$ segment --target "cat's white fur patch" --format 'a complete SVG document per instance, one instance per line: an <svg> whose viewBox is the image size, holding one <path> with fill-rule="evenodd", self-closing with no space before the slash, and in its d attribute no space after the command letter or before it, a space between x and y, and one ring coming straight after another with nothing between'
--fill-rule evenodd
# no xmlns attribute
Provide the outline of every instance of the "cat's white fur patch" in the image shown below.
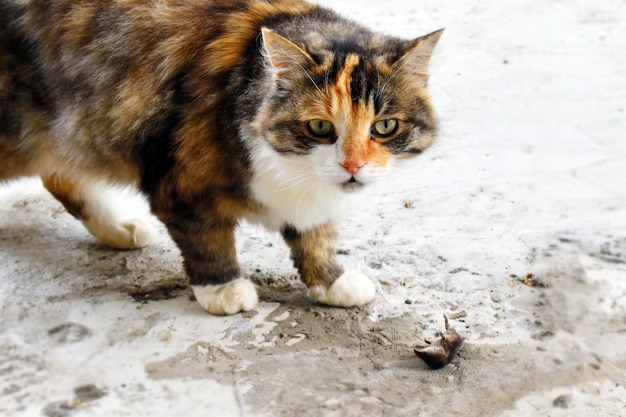
<svg viewBox="0 0 626 417"><path fill-rule="evenodd" d="M307 230L330 221L340 220L358 200L355 195L341 188L341 181L347 181L350 177L336 160L333 147L319 147L308 155L280 155L266 144L258 146L253 153L253 176L249 188L253 196L265 209L260 215L251 217L250 220L260 222L270 229L278 229L286 224L290 224L300 230Z"/></svg>
<svg viewBox="0 0 626 417"><path fill-rule="evenodd" d="M192 285L191 287L197 301L204 310L214 315L229 315L244 311L250 311L258 304L258 296L254 285L249 281L243 278L239 278L222 285L208 285L204 286Z"/></svg>
<svg viewBox="0 0 626 417"><path fill-rule="evenodd" d="M128 219L129 215L119 201L119 194L125 191L99 184L81 184L80 198L84 203L83 211L85 216L81 221L88 230L103 243L109 246L120 249L134 249L146 247L155 240L155 230L145 222L139 219Z"/></svg>
<svg viewBox="0 0 626 417"><path fill-rule="evenodd" d="M91 216L88 220L81 220L88 230L104 244L117 249L138 249L148 246L153 243L155 233L152 227L140 219L131 219L121 223L116 222L115 220L104 217Z"/></svg>
<svg viewBox="0 0 626 417"><path fill-rule="evenodd" d="M347 271L342 275L328 288L321 286L313 286L309 288L308 295L311 300L328 305L340 307L350 307L361 306L370 302L375 297L375 286L373 282L360 272L354 271Z"/></svg>

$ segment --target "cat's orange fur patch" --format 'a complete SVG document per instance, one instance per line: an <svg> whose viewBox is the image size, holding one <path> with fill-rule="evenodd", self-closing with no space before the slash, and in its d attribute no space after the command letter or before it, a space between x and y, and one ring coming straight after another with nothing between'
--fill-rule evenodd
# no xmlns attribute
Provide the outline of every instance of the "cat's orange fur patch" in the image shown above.
<svg viewBox="0 0 626 417"><path fill-rule="evenodd" d="M41 177L44 186L55 198L61 202L68 212L78 219L84 220L88 220L88 218L84 212L84 207L85 203L79 197L79 189L77 184L68 177L54 172L53 174L45 175Z"/></svg>
<svg viewBox="0 0 626 417"><path fill-rule="evenodd" d="M223 26L226 30L224 34L217 38L206 47L204 61L209 69L216 74L239 64L251 39L257 36L259 31L259 24L271 16L279 14L296 15L303 14L313 10L314 6L308 3L295 0L283 0L270 3L263 0L257 0L250 3L245 11L236 12L231 15Z"/></svg>
<svg viewBox="0 0 626 417"><path fill-rule="evenodd" d="M188 120L182 127L178 135L178 148L177 152L178 160L177 172L178 178L178 186L181 191L188 191L192 195L204 189L210 184L222 187L228 187L232 181L224 170L220 168L222 161L227 160L227 156L217 147L206 146L205 140L212 135L218 135L213 120L205 118L203 113L193 113L188 116Z"/></svg>
<svg viewBox="0 0 626 417"><path fill-rule="evenodd" d="M359 56L355 54L349 54L346 59L343 68L338 74L336 83L331 90L330 106L333 116L346 124L346 133L341 146L344 158L341 163L351 175L355 175L360 168L367 164L382 167L386 166L392 155L388 149L375 141L370 140L370 130L375 118L374 110L372 103L366 103L360 100L353 101L351 88L352 74L359 63Z"/></svg>
<svg viewBox="0 0 626 417"><path fill-rule="evenodd" d="M63 40L78 50L89 38L92 32L93 21L96 19L97 5L93 4L83 4L79 5L76 5L67 12L67 18L59 22Z"/></svg>

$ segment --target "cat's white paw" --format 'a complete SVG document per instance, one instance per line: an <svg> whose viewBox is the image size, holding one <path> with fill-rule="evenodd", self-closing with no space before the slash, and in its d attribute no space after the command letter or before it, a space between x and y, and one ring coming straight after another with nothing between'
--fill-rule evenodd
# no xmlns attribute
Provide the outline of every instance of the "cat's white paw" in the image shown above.
<svg viewBox="0 0 626 417"><path fill-rule="evenodd" d="M114 248L121 249L139 249L150 245L155 240L155 232L153 228L144 221L137 219L133 219L117 224L109 220L102 221L102 219L91 217L83 222L88 230L103 243Z"/></svg>
<svg viewBox="0 0 626 417"><path fill-rule="evenodd" d="M214 315L229 315L244 311L252 310L258 304L258 298L256 290L253 284L250 281L240 278L223 285L191 286L196 299L203 309Z"/></svg>
<svg viewBox="0 0 626 417"><path fill-rule="evenodd" d="M347 271L342 275L328 288L321 286L313 286L309 288L308 295L311 300L328 305L340 307L348 307L361 306L370 302L375 297L375 287L374 283L361 273L356 271Z"/></svg>
<svg viewBox="0 0 626 417"><path fill-rule="evenodd" d="M129 233L129 238L125 243L131 244L127 247L130 249L147 247L153 243L155 239L155 231L152 226L149 225L143 221L138 219L132 219L121 224Z"/></svg>

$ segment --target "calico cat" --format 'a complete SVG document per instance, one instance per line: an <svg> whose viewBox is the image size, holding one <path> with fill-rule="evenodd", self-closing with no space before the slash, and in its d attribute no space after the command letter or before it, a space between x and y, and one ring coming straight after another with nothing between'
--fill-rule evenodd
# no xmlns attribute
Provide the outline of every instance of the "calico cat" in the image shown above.
<svg viewBox="0 0 626 417"><path fill-rule="evenodd" d="M291 256L313 301L335 306L360 306L374 299L375 285L358 271L344 271L335 258L336 221L349 210L349 196L382 179L400 161L419 155L432 144L437 132L437 120L427 88L428 63L441 31L412 40L402 40L373 32L327 9L299 0L0 0L0 181L39 174L46 188L101 241L116 248L139 248L150 244L154 232L145 222L119 215L121 203L103 195L107 184L135 184L148 198L153 213L164 223L180 250L195 298L207 312L218 315L254 309L258 298L253 284L244 278L236 260L234 233L239 220L246 219L280 231L291 250Z"/></svg>

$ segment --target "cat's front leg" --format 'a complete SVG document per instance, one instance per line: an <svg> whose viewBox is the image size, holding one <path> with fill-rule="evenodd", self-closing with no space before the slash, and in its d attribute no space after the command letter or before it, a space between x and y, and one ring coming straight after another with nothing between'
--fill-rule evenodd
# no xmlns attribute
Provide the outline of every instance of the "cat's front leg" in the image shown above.
<svg viewBox="0 0 626 417"><path fill-rule="evenodd" d="M190 285L197 301L204 310L215 315L228 315L251 310L258 304L258 297L254 285L248 280L243 278L236 259L234 230L236 224L232 222L215 220L204 221L185 215L165 222L172 237L180 248L184 261L184 266L190 281Z"/></svg>
<svg viewBox="0 0 626 417"><path fill-rule="evenodd" d="M285 226L282 230L282 234L291 250L291 257L303 280L308 287L308 296L314 301L333 306L344 307L360 306L369 303L375 296L375 287L372 281L358 271L345 271L337 261L335 253L336 229L334 223L327 223L321 226L302 232L291 226Z"/></svg>

